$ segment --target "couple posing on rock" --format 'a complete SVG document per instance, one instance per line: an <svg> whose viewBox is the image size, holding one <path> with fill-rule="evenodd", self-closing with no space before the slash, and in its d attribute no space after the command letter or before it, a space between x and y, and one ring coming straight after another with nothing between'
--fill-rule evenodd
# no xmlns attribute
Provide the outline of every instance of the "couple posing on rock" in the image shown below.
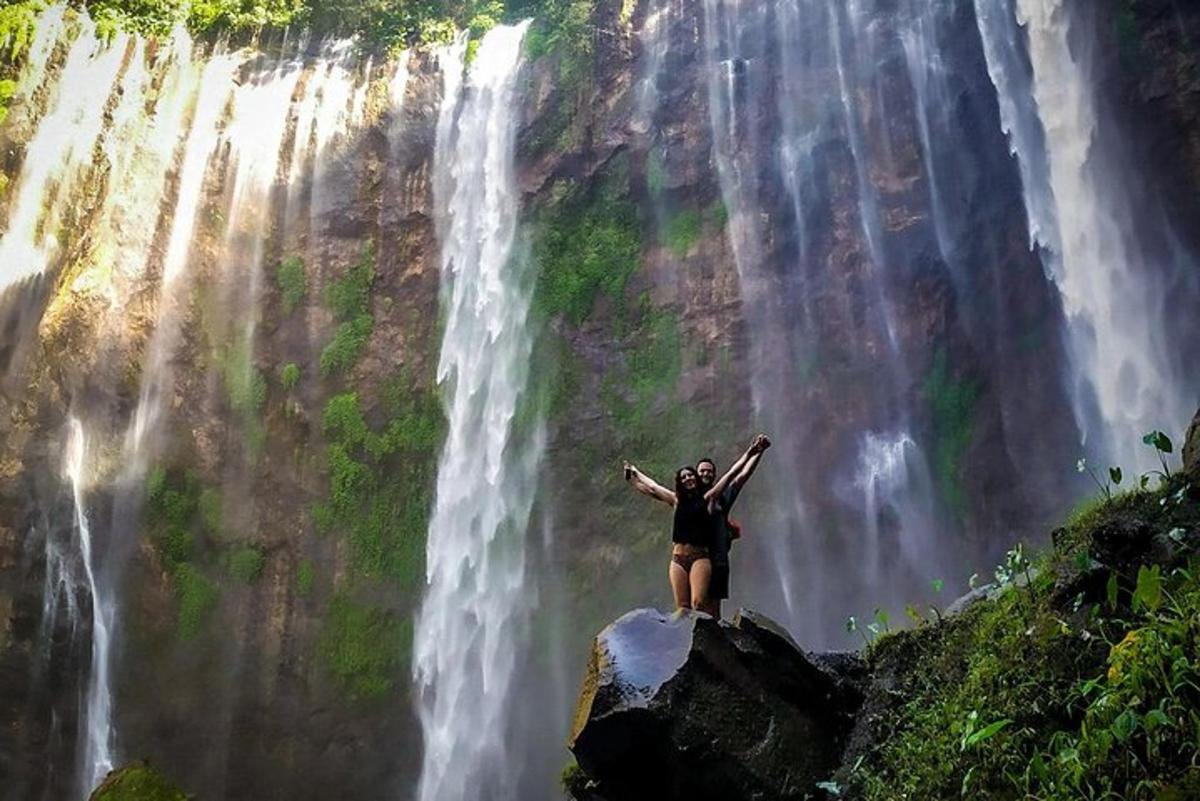
<svg viewBox="0 0 1200 801"><path fill-rule="evenodd" d="M628 462L624 462L624 474L635 490L673 507L672 555L669 571L669 578L677 609L699 609L719 619L721 601L729 596L729 551L733 540L740 536L740 527L729 519L728 515L743 486L756 469L763 453L772 444L765 435L759 433L747 449L720 479L716 480L716 465L711 458L701 459L695 467L685 466L676 471L674 491L665 488Z"/></svg>

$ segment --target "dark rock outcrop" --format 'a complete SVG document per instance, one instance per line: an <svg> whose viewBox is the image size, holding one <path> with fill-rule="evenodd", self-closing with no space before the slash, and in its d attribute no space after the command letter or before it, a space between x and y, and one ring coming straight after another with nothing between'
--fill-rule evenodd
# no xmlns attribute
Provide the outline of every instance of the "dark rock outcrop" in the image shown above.
<svg viewBox="0 0 1200 801"><path fill-rule="evenodd" d="M597 636L577 710L570 745L582 771L591 779L590 796L622 801L686 799L801 799L814 793L816 784L830 776L838 763L843 743L862 698L863 662L854 654L806 655L783 630L764 616L742 610L731 625L700 614L669 615L643 608L624 615Z"/></svg>

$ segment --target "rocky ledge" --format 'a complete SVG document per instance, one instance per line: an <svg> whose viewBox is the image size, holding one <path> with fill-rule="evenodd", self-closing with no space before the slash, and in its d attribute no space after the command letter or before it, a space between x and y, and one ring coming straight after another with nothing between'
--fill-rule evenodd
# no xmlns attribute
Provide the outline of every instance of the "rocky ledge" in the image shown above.
<svg viewBox="0 0 1200 801"><path fill-rule="evenodd" d="M697 613L668 614L643 608L624 615L596 637L569 744L580 768L567 783L576 798L628 801L676 799L800 799L811 795L818 783L832 775L862 699L863 662L856 654L805 654L782 628L762 615L742 610L731 624Z"/></svg>
<svg viewBox="0 0 1200 801"><path fill-rule="evenodd" d="M1051 536L1052 545L1029 563L1018 548L1008 554L1012 577L978 590L909 630L890 633L875 641L865 654L806 654L782 629L761 615L742 610L731 624L694 612L669 616L646 608L627 613L596 636L569 743L577 763L563 775L567 790L579 801L758 801L827 797L881 801L900 798L999 797L1143 797L1142 788L1155 787L1155 799L1200 798L1194 731L1200 724L1200 659L1195 650L1200 588L1200 411L1185 436L1181 471L1171 470L1152 486L1111 493L1080 505Z"/></svg>

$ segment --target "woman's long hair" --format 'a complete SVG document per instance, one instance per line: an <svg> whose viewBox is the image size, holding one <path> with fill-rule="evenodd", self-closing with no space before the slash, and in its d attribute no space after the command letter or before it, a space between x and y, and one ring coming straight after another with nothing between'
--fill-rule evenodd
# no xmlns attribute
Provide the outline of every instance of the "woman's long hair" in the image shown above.
<svg viewBox="0 0 1200 801"><path fill-rule="evenodd" d="M674 487L676 495L680 499L691 499L701 495L699 484L699 479L694 468L689 464L678 469L675 475ZM690 471L695 477L695 486L691 489L686 488L683 483L683 474Z"/></svg>

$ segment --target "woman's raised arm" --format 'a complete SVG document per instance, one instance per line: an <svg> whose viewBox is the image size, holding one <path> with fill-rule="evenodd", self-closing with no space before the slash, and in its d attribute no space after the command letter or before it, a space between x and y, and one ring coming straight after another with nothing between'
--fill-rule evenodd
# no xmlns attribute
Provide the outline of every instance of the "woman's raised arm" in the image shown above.
<svg viewBox="0 0 1200 801"><path fill-rule="evenodd" d="M626 480L630 482L634 489L654 499L673 507L676 505L676 495L673 491L664 487L643 473L626 460L623 464L623 472Z"/></svg>

